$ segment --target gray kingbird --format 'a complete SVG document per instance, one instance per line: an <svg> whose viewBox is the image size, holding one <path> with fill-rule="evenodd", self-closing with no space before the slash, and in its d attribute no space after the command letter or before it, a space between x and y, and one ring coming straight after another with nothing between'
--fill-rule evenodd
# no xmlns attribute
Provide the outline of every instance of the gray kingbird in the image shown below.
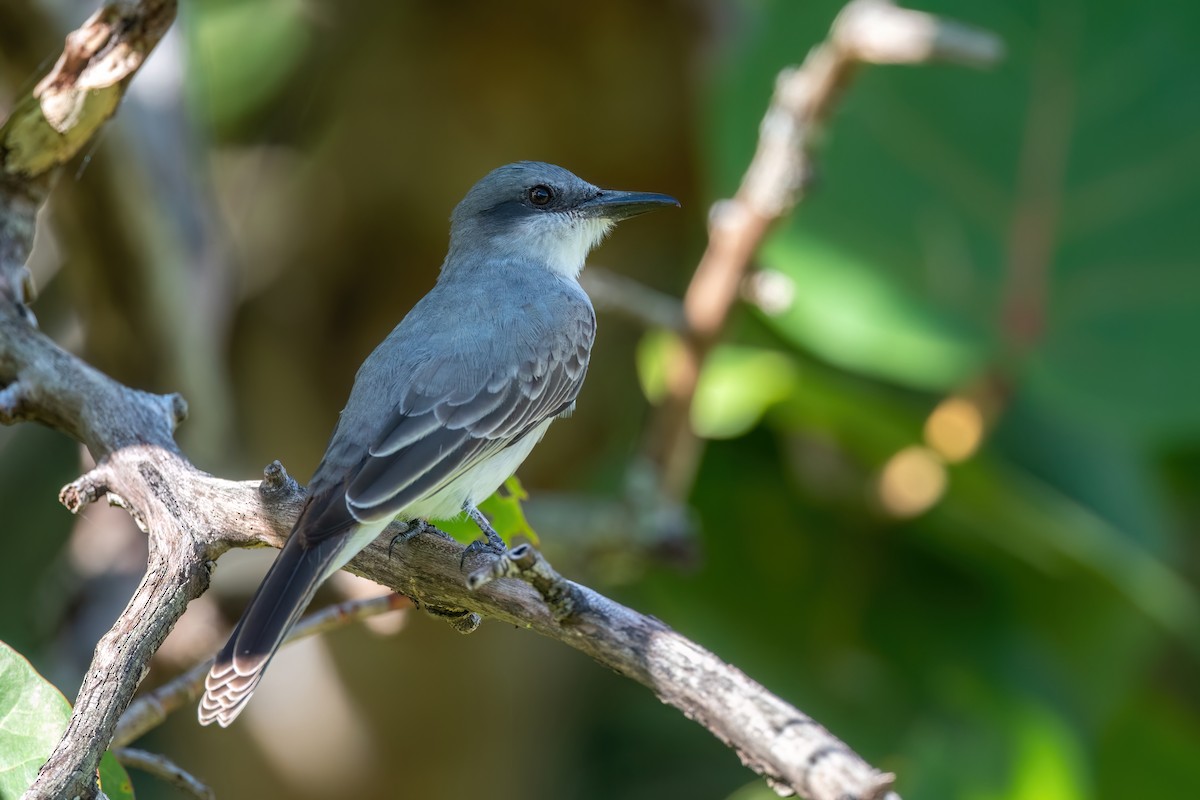
<svg viewBox="0 0 1200 800"><path fill-rule="evenodd" d="M562 168L540 162L519 162L495 169L472 188L452 213L449 249L435 285L362 364L292 532L209 672L199 710L200 723L227 726L244 708L270 660L323 581L379 535L392 520L445 520L466 512L482 526L492 546L504 547L475 507L512 475L555 419L572 411L587 370L596 324L592 305L577 281L587 255L617 221L678 202L663 194L602 190Z"/></svg>

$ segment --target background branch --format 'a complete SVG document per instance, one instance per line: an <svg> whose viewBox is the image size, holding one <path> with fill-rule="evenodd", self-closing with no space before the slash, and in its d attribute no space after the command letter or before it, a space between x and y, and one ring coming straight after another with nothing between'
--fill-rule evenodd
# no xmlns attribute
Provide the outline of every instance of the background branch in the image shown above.
<svg viewBox="0 0 1200 800"><path fill-rule="evenodd" d="M114 754L122 764L154 775L192 796L206 800L215 800L215 794L211 789L165 756L139 749L125 747L114 750Z"/></svg>
<svg viewBox="0 0 1200 800"><path fill-rule="evenodd" d="M202 695L205 679L214 659L209 658L152 691L138 697L122 715L112 741L112 747L122 747L133 742L166 720L171 713L185 707L191 707ZM328 606L306 616L292 628L286 639L287 644L316 635L381 614L411 606L409 598L393 593L362 599L352 599Z"/></svg>
<svg viewBox="0 0 1200 800"><path fill-rule="evenodd" d="M752 259L772 225L800 202L815 170L813 156L822 130L861 64L915 64L942 60L978 67L994 65L1003 54L1003 45L994 35L920 12L897 8L885 0L853 0L838 14L827 39L812 50L801 67L791 67L779 72L773 97L761 123L757 149L733 198L715 204L709 219L709 241L682 301L686 325L681 354L672 364L667 379L667 395L651 429L650 457L661 468L663 492L670 501L682 503L691 488L704 446L690 427L689 414L705 359L723 333Z"/></svg>

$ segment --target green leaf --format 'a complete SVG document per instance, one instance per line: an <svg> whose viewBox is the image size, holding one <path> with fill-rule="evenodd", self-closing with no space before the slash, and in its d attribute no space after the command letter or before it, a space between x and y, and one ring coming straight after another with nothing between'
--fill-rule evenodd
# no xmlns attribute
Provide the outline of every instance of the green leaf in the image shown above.
<svg viewBox="0 0 1200 800"><path fill-rule="evenodd" d="M651 403L658 404L666 397L668 368L669 362L677 356L682 346L677 335L669 331L661 330L651 330L642 337L637 346L636 355L636 369L643 393Z"/></svg>
<svg viewBox="0 0 1200 800"><path fill-rule="evenodd" d="M26 659L5 643L0 642L0 800L17 800L33 782L41 765L46 761L66 729L71 709L65 697L39 674ZM106 753L101 763L101 787L110 798L126 800L134 797L131 783L127 773L110 753Z"/></svg>
<svg viewBox="0 0 1200 800"><path fill-rule="evenodd" d="M1196 757L1196 744L1200 739L1200 722L1169 688L1151 685L1148 681L1128 697L1123 707L1107 719L1096 757L1099 790L1095 796L1099 800L1151 796L1161 786L1163 795L1196 796L1200 787L1200 761Z"/></svg>
<svg viewBox="0 0 1200 800"><path fill-rule="evenodd" d="M540 543L537 534L528 523L521 504L529 497L515 474L506 480L501 491L497 491L480 506L480 510L487 514L498 534L510 545L520 535L536 545Z"/></svg>
<svg viewBox="0 0 1200 800"><path fill-rule="evenodd" d="M1003 796L1012 800L1079 800L1092 795L1085 774L1086 757L1077 736L1052 709L1033 703L1026 703L1013 709L1011 713L1016 752L1011 786Z"/></svg>
<svg viewBox="0 0 1200 800"><path fill-rule="evenodd" d="M764 781L759 779L741 787L728 796L725 800L775 800L780 796Z"/></svg>
<svg viewBox="0 0 1200 800"><path fill-rule="evenodd" d="M116 758L111 751L106 751L102 757L99 767L99 784L101 789L110 800L134 800L135 797L130 777L125 769Z"/></svg>
<svg viewBox="0 0 1200 800"><path fill-rule="evenodd" d="M42 678L28 661L5 643L0 642L0 800L18 799L34 780L40 767L47 759L64 732L70 715L70 704L57 689Z"/></svg>
<svg viewBox="0 0 1200 800"><path fill-rule="evenodd" d="M965 331L929 308L888 274L850 248L812 236L791 232L773 238L762 250L762 262L787 278L795 288L792 302L769 321L783 336L842 368L916 388L945 390L960 385L981 368L986 350Z"/></svg>
<svg viewBox="0 0 1200 800"><path fill-rule="evenodd" d="M312 38L305 4L297 0L225 0L220 2L197 4L185 29L191 32L193 56L200 68L195 71L206 108L214 127L221 129L233 126L265 105L285 84L299 67Z"/></svg>
<svg viewBox="0 0 1200 800"><path fill-rule="evenodd" d="M527 521L521 503L529 498L523 487L515 475L507 479L502 488L480 504L479 508L489 519L494 529L510 546L518 536L526 538L535 545L540 545L539 537ZM477 526L463 515L454 519L437 522L437 527L460 541L469 542L479 538L480 532Z"/></svg>
<svg viewBox="0 0 1200 800"><path fill-rule="evenodd" d="M773 350L728 344L717 346L706 360L699 379L691 411L691 423L698 434L709 439L735 438L749 432L771 407L788 398L797 387L799 376L797 363L789 355ZM677 358L682 345L677 336L669 331L652 331L642 338L637 351L637 369L644 393L651 402L658 402L665 396L667 370L672 359Z"/></svg>
<svg viewBox="0 0 1200 800"><path fill-rule="evenodd" d="M798 385L798 367L789 356L779 352L750 347L724 345L714 350L704 364L691 410L691 419L694 430L701 436L709 439L732 438L748 433L772 406L788 398Z"/></svg>

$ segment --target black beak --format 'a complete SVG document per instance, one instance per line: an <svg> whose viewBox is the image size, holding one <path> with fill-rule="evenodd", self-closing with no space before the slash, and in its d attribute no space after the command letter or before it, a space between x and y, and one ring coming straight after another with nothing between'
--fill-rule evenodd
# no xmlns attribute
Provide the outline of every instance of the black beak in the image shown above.
<svg viewBox="0 0 1200 800"><path fill-rule="evenodd" d="M665 194L608 190L601 190L600 194L581 203L577 208L586 216L597 217L615 221L619 221L667 206L681 207L679 201Z"/></svg>

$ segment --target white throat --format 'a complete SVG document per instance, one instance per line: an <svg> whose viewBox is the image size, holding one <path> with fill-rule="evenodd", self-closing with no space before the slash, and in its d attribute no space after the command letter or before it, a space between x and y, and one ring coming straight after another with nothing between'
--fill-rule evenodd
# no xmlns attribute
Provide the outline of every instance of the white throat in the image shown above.
<svg viewBox="0 0 1200 800"><path fill-rule="evenodd" d="M604 237L614 225L613 221L601 218L575 216L569 213L531 217L520 226L519 240L527 252L536 252L554 272L575 280L583 268L587 255Z"/></svg>

